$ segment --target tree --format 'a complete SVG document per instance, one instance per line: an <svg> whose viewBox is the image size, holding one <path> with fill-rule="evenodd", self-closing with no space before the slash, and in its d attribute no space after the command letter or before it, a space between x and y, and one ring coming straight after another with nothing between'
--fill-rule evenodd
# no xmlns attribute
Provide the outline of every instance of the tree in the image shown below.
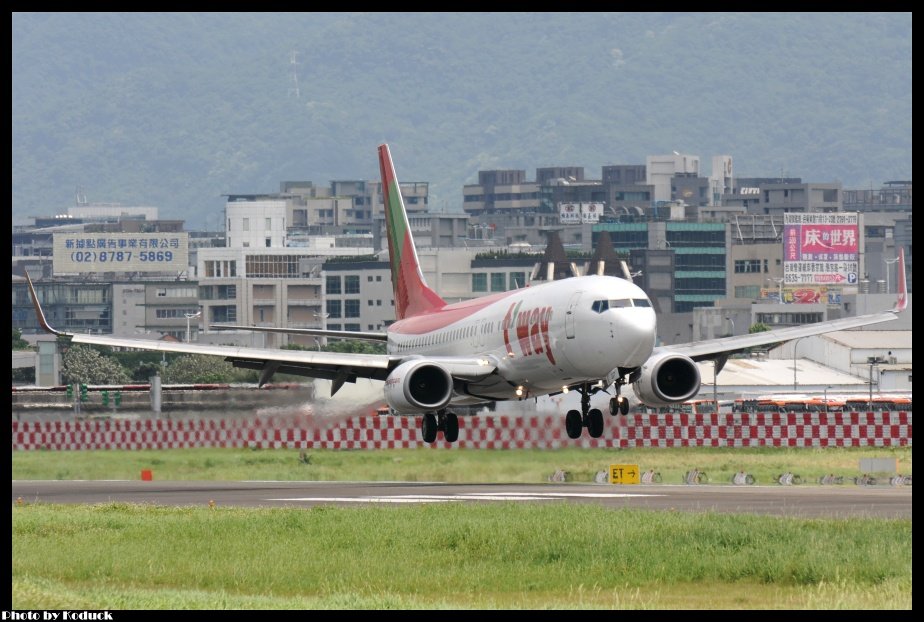
<svg viewBox="0 0 924 622"><path fill-rule="evenodd" d="M322 351L344 353L373 354L386 354L386 347L385 342L377 342L352 339L331 339L326 346L319 349ZM281 349L303 351L308 351L315 350L315 348L298 344L288 344L281 347Z"/></svg>
<svg viewBox="0 0 924 622"><path fill-rule="evenodd" d="M202 355L188 355L179 357L164 369L163 376L163 382L171 384L200 383L220 383L253 381L253 374L247 371L237 370L229 363L219 357Z"/></svg>
<svg viewBox="0 0 924 622"><path fill-rule="evenodd" d="M30 349L30 344L26 340L22 339L21 333L20 329L12 328L12 350L19 350Z"/></svg>
<svg viewBox="0 0 924 622"><path fill-rule="evenodd" d="M116 361L110 357L104 356L92 348L80 345L71 345L64 354L62 358L62 375L66 383L107 384L123 384L129 381L129 377L125 369Z"/></svg>
<svg viewBox="0 0 924 622"><path fill-rule="evenodd" d="M371 354L386 354L386 347L384 342L376 342L357 340L337 340L335 341L329 341L328 345L322 349L331 352Z"/></svg>
<svg viewBox="0 0 924 622"><path fill-rule="evenodd" d="M750 334L760 333L770 331L771 327L766 324L761 322L758 322L750 326L749 331ZM757 347L757 350L762 351L768 351L780 345L780 343L772 343ZM749 355L756 349L754 348L747 348L743 351Z"/></svg>
<svg viewBox="0 0 924 622"><path fill-rule="evenodd" d="M133 381L142 382L147 383L151 377L162 372L164 368L159 362L142 362L131 370L131 377Z"/></svg>

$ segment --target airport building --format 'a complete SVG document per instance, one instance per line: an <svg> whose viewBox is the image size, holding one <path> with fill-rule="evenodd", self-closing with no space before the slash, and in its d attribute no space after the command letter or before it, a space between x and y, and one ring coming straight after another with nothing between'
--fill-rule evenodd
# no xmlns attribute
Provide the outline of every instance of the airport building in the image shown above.
<svg viewBox="0 0 924 622"><path fill-rule="evenodd" d="M335 238L331 238L333 246L322 248L295 247L287 248L227 248L203 249L198 255L199 298L202 314L203 333L200 340L216 343L227 343L234 337L231 333L210 328L217 324L270 327L323 328L322 265L326 257L371 254L371 247L337 247ZM290 342L285 335L263 334L256 338L249 334L244 339L244 343L253 343L255 338L270 347Z"/></svg>
<svg viewBox="0 0 924 622"><path fill-rule="evenodd" d="M653 201L669 202L674 198L672 185L674 177L679 174L698 177L700 160L698 156L674 152L672 155L654 155L646 157L646 183L653 187Z"/></svg>
<svg viewBox="0 0 924 622"><path fill-rule="evenodd" d="M478 184L463 186L463 208L465 212L475 216L486 213L517 211L539 211L539 183L535 181L527 181L525 170L488 170L478 172Z"/></svg>
<svg viewBox="0 0 924 622"><path fill-rule="evenodd" d="M36 218L33 226L13 228L12 326L31 336L41 332L23 275L28 272L35 281L36 291L52 326L70 332L111 334L123 337L184 339L186 334L187 314L195 314L198 306L198 286L190 279L189 238L181 220L159 220L157 208L81 203L61 215ZM197 248L216 242L212 236L197 238Z"/></svg>
<svg viewBox="0 0 924 622"><path fill-rule="evenodd" d="M395 320L394 300L391 277L390 264L386 261L379 261L371 258L355 260L352 258L328 259L322 267L324 313L323 311L324 327L329 330L370 331L381 332Z"/></svg>
<svg viewBox="0 0 924 622"><path fill-rule="evenodd" d="M199 339L215 343L238 343L273 347L293 343L310 346L315 340L301 336L260 333L238 333L211 328L220 324L288 328L324 328L328 318L333 326L348 326L343 330L370 330L364 327L381 325L384 320L374 313L361 318L352 277L346 282L341 278L340 292L328 301L326 297L327 276L324 271L324 262L330 258L364 256L373 260L374 240L381 244L380 226L383 221L383 200L380 182L354 181L332 181L329 186L318 186L309 181L281 182L279 194L229 194L225 209L225 248L204 248L196 256L196 271L199 281L203 329ZM436 243L452 243L458 231L465 232L458 219L433 217L425 213L429 199L429 185L425 181L399 184L410 216L418 232L426 226ZM370 298L373 304L384 299L379 296ZM335 276L330 274L332 292Z"/></svg>
<svg viewBox="0 0 924 622"><path fill-rule="evenodd" d="M41 279L35 282L36 291L48 321L56 328L68 332L110 334L115 336L148 339L172 338L185 341L187 325L195 337L198 319L188 326L186 315L196 315L199 304L199 290L195 281L124 279L86 281L78 282L70 278ZM24 335L35 335L41 332L24 277L14 276L12 284L12 327L21 330Z"/></svg>
<svg viewBox="0 0 924 622"><path fill-rule="evenodd" d="M434 212L409 215L408 222L417 248L495 246L494 229L488 226L472 225L469 215L462 213L439 213ZM386 250L388 246L384 216L376 216L372 237L372 244L375 251Z"/></svg>
<svg viewBox="0 0 924 622"><path fill-rule="evenodd" d="M382 218L384 205L380 181L347 180L332 181L326 186L319 186L310 181L285 181L280 183L280 193L227 195L226 211L229 246L268 247L292 245L313 235L352 234L372 234L375 218ZM427 212L429 203L429 182L406 182L399 184L409 215Z"/></svg>
<svg viewBox="0 0 924 622"><path fill-rule="evenodd" d="M651 297L656 310L665 313L680 313L689 312L698 307L711 306L717 301L726 297L727 255L729 228L725 223L660 222L623 223L615 222L597 224L592 227L592 238L594 247L600 233L606 230L616 251L630 256L629 264L632 270L642 272L635 280Z"/></svg>
<svg viewBox="0 0 924 622"><path fill-rule="evenodd" d="M781 217L785 212L843 212L843 191L840 183L804 183L798 178L736 178L732 193L723 196L723 203L730 206L740 205L749 214Z"/></svg>

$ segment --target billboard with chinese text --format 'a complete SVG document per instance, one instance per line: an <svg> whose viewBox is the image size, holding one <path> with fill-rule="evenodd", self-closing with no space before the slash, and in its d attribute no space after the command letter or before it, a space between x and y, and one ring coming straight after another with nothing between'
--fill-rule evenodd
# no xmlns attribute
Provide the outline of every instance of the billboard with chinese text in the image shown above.
<svg viewBox="0 0 924 622"><path fill-rule="evenodd" d="M858 215L854 213L784 213L783 262L785 284L789 286L806 285L857 285L859 269L859 234Z"/></svg>
<svg viewBox="0 0 924 622"><path fill-rule="evenodd" d="M580 205L575 203L559 203L560 217L560 224L573 224L580 223L581 219L580 209Z"/></svg>
<svg viewBox="0 0 924 622"><path fill-rule="evenodd" d="M603 212L603 203L581 203L581 210L582 222L586 224L587 223L594 224L598 223Z"/></svg>
<svg viewBox="0 0 924 622"><path fill-rule="evenodd" d="M188 232L156 233L100 233L74 232L70 233L55 233L53 237L53 261L55 274L115 272L180 272L188 269Z"/></svg>
<svg viewBox="0 0 924 622"><path fill-rule="evenodd" d="M804 304L823 303L831 305L839 305L842 301L842 294L840 290L822 286L809 287L785 288L782 292L784 304ZM777 287L760 289L759 300L776 303L780 302L780 291Z"/></svg>
<svg viewBox="0 0 924 622"><path fill-rule="evenodd" d="M560 224L594 224L598 223L603 212L604 203L596 202L582 202L578 203L559 203Z"/></svg>

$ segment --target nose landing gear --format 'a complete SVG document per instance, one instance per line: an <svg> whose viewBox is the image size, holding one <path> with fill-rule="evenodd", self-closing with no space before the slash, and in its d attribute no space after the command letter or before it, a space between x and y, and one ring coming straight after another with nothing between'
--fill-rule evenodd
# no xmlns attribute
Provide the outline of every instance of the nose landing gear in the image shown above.
<svg viewBox="0 0 924 622"><path fill-rule="evenodd" d="M611 416L622 415L627 415L629 411L629 404L628 399L624 396L618 395L610 399L609 406L610 414Z"/></svg>

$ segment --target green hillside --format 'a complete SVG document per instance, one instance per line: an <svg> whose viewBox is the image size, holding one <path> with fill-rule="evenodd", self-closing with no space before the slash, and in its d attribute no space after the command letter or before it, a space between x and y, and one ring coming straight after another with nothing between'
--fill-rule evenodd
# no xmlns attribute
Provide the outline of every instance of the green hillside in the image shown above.
<svg viewBox="0 0 924 622"><path fill-rule="evenodd" d="M841 180L847 187L867 187L889 179L911 179L911 14L884 14L28 14L12 15L12 222L65 210L79 186L91 201L160 206L162 217L186 218L192 226L218 226L223 193L276 191L281 180L377 179L376 145L389 141L402 181L430 180L433 207L459 209L463 183L474 183L479 168L525 168L531 178L538 166L584 165L589 177L598 177L600 165L644 162L644 156L676 150L700 155L707 174L711 155L731 154L739 175L795 175L811 181ZM290 54L297 50L299 97L294 96Z"/></svg>

